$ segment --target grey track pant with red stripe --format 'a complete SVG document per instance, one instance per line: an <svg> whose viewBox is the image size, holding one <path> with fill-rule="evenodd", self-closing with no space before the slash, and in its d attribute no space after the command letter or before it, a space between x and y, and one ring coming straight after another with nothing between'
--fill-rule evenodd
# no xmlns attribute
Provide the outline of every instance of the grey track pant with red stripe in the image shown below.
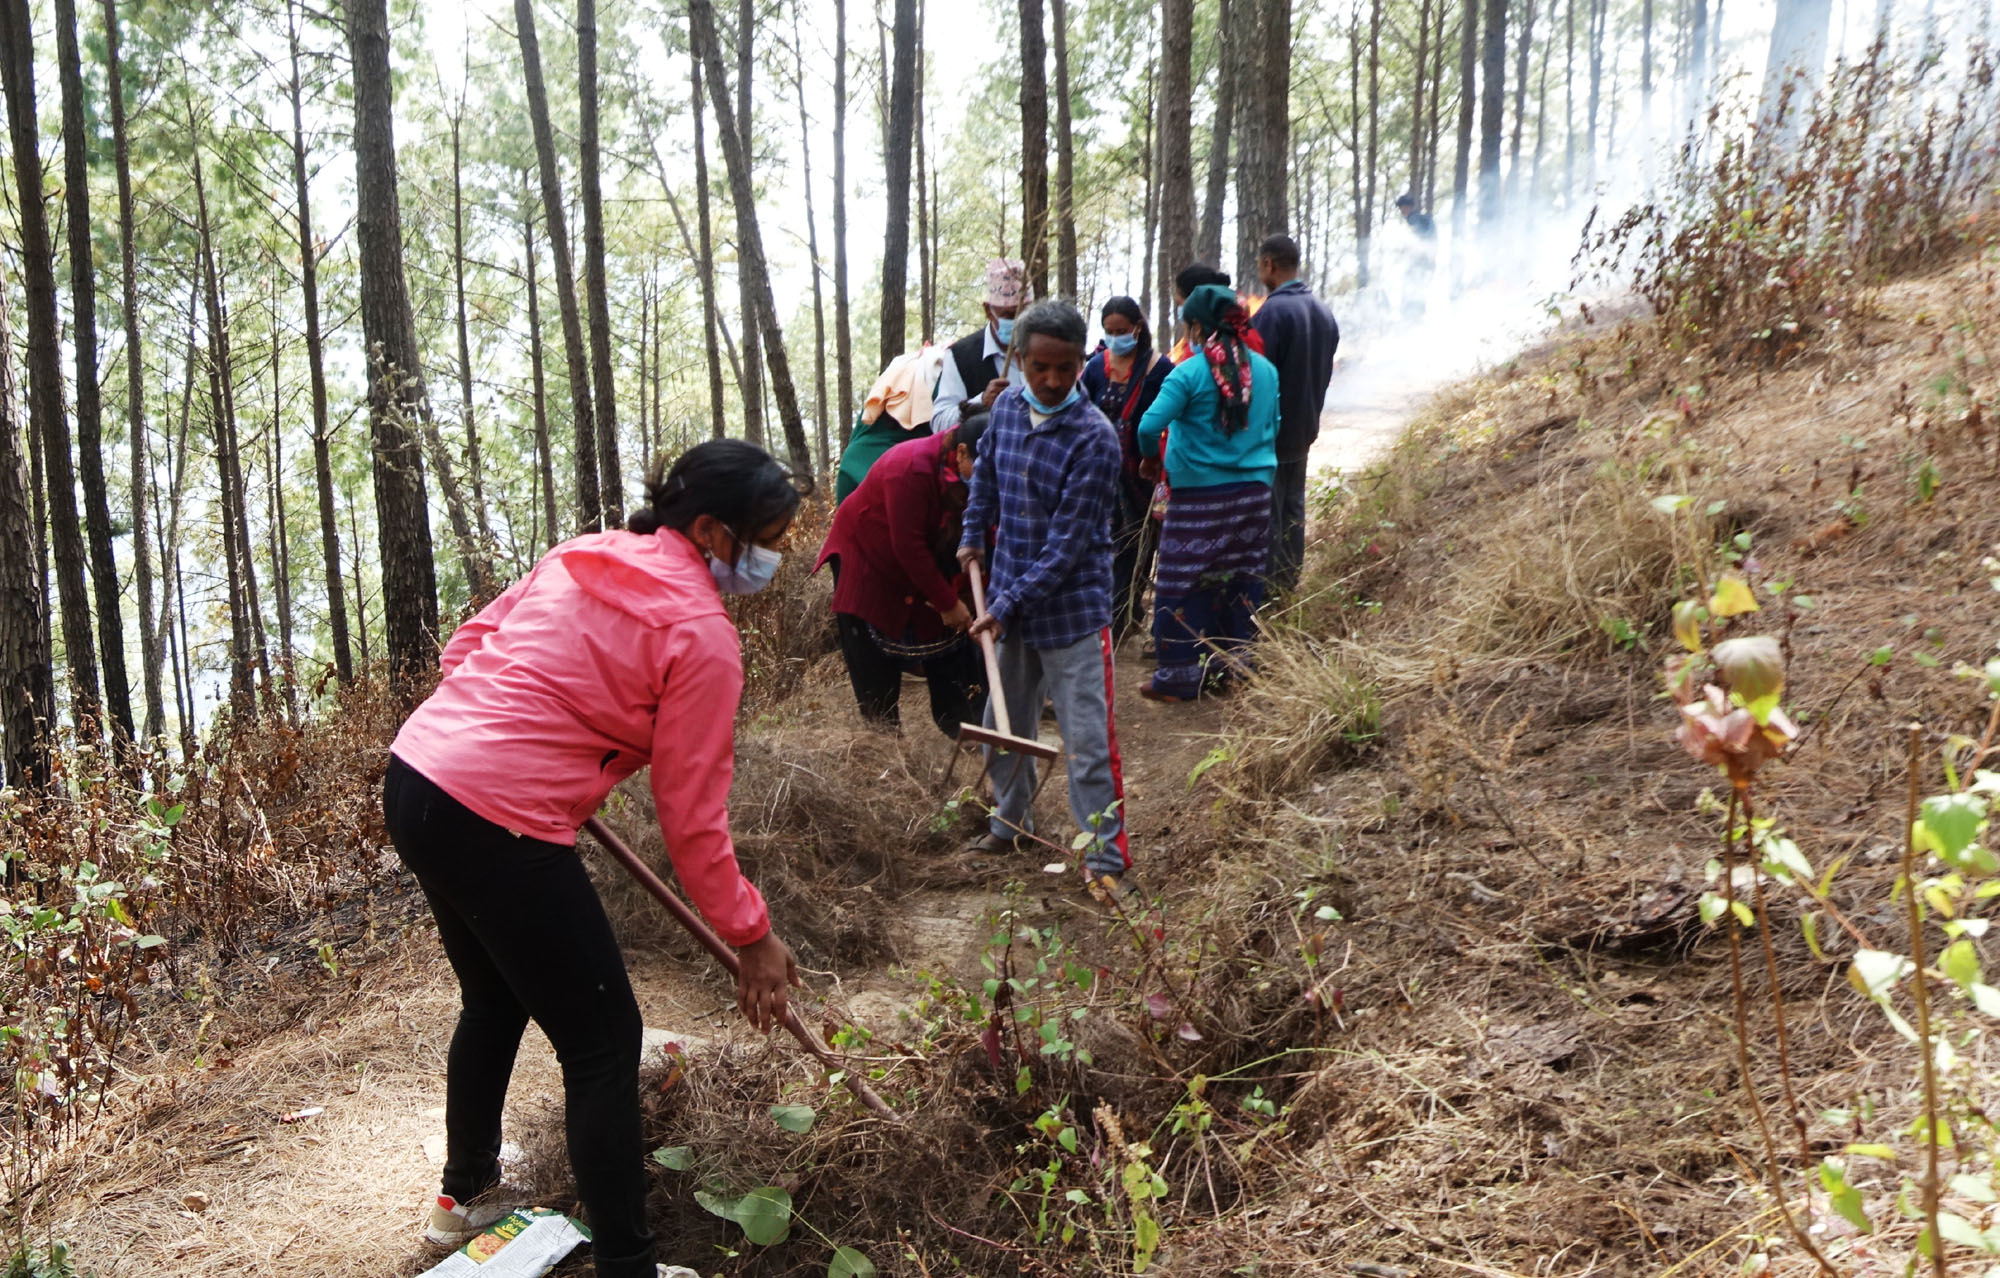
<svg viewBox="0 0 2000 1278"><path fill-rule="evenodd" d="M1018 735L1034 735L1045 696L1053 703L1064 746L1071 812L1079 830L1094 835L1085 852L1085 869L1092 877L1122 874L1131 864L1125 821L1122 772L1112 711L1113 667L1111 632L1107 629L1061 648L1035 649L1013 635L998 641L997 654L1011 725ZM1037 786L1034 761L1008 752L994 752L990 762L997 803L989 827L997 838L1033 831L1031 804ZM990 705L984 723L995 726Z"/></svg>

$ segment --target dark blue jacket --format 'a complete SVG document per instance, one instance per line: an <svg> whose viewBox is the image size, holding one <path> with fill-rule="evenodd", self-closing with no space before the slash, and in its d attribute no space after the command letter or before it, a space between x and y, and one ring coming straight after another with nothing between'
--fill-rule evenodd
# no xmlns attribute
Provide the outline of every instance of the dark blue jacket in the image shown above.
<svg viewBox="0 0 2000 1278"><path fill-rule="evenodd" d="M1279 376L1280 422L1276 453L1281 463L1304 461L1316 439L1340 335L1332 313L1302 282L1293 279L1269 295L1252 319L1252 325L1263 339L1266 357L1275 365Z"/></svg>

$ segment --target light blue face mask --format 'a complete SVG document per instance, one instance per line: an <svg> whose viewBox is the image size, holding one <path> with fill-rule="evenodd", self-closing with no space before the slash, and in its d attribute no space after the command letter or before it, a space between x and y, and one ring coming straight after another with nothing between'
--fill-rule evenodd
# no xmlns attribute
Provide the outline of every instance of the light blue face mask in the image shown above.
<svg viewBox="0 0 2000 1278"><path fill-rule="evenodd" d="M1031 389L1023 387L1023 395L1026 402L1034 411L1045 416L1056 415L1079 400L1081 393L1077 386L1072 385L1068 395L1054 406L1046 406L1039 400Z"/></svg>
<svg viewBox="0 0 2000 1278"><path fill-rule="evenodd" d="M722 593L741 596L755 594L770 584L783 558L780 552L750 543L724 525L742 549L738 563L731 564L718 557L712 557L709 562L710 571Z"/></svg>
<svg viewBox="0 0 2000 1278"><path fill-rule="evenodd" d="M1009 345L1012 339L1015 321L1013 317L997 317L994 321L994 331L996 339L1002 345Z"/></svg>
<svg viewBox="0 0 2000 1278"><path fill-rule="evenodd" d="M1136 349L1138 342L1138 336L1135 332L1116 335L1107 335L1106 344L1109 351L1114 354L1121 356L1131 355Z"/></svg>

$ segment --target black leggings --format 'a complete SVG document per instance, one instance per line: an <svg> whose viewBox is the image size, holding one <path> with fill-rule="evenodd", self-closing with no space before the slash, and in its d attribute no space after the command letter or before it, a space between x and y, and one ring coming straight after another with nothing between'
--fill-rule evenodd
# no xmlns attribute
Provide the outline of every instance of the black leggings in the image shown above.
<svg viewBox="0 0 2000 1278"><path fill-rule="evenodd" d="M911 663L882 651L870 633L867 623L854 615L836 613L838 642L860 711L869 721L892 727L900 727L900 700L905 669ZM986 696L980 650L968 641L941 656L918 663L927 682L932 720L947 737L955 738L961 723L979 724L983 719Z"/></svg>
<svg viewBox="0 0 2000 1278"><path fill-rule="evenodd" d="M497 1183L502 1111L519 1041L531 1016L555 1048L564 1076L567 1145L576 1185L592 1229L598 1278L655 1278L653 1237L646 1219L638 1088L642 1022L625 967L602 906L574 848L513 835L465 807L409 765L392 755L384 783L383 809L392 840L404 864L416 875L436 919L442 944L461 987L461 1010L449 1050L446 1091L447 1156L441 1192L463 1201Z"/></svg>

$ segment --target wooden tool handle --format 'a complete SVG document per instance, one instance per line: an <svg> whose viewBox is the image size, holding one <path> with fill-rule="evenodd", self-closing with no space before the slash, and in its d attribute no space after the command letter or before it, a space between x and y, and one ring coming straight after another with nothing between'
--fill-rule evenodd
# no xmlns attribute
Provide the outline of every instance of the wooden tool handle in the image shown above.
<svg viewBox="0 0 2000 1278"><path fill-rule="evenodd" d="M993 710L995 726L1002 735L1013 736L1006 702L1002 689L995 645L990 634L980 634L979 639L988 681L989 703ZM976 617L985 617L986 611L982 575L977 558L967 564L976 611Z"/></svg>
<svg viewBox="0 0 2000 1278"><path fill-rule="evenodd" d="M738 957L672 889L596 816L587 819L584 826L611 854L733 977L741 971ZM788 1002L783 1025L810 1053L831 1069L842 1072L844 1085L870 1110L896 1123L903 1121L856 1072L831 1055L809 1034Z"/></svg>

